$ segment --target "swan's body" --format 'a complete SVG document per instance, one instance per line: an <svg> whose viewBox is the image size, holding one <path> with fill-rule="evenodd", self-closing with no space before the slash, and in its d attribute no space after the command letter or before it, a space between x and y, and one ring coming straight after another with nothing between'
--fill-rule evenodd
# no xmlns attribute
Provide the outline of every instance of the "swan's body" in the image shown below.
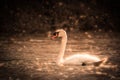
<svg viewBox="0 0 120 80"><path fill-rule="evenodd" d="M94 62L97 62L102 61L97 57L92 55L84 54L76 54L71 56L70 56L66 58L63 60L63 64L72 64L70 63L75 64L76 64L80 65L84 63L86 64L90 64Z"/></svg>
<svg viewBox="0 0 120 80"><path fill-rule="evenodd" d="M64 57L64 54L66 46L67 40L67 36L66 32L62 29L58 29L58 31L57 29L52 37L53 38L57 37L61 37L62 38L61 43L60 52L57 59L57 63L58 65L65 64L75 64L80 65L84 63L87 64L91 64L92 62L92 64L100 62L100 63L103 62L101 59L93 55L87 54L78 54L70 56L66 58L62 58Z"/></svg>

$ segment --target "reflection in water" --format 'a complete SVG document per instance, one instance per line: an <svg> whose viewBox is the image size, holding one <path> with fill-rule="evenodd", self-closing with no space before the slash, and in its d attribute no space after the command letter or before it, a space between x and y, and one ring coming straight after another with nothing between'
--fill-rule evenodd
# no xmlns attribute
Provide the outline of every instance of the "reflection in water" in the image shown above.
<svg viewBox="0 0 120 80"><path fill-rule="evenodd" d="M102 75L111 77L115 77L114 76L109 74L109 73L103 71L106 69L112 69L116 68L116 66L111 64L104 64L98 67L92 66L93 65L85 66L71 65L58 66L54 63L45 63L37 66L39 67L36 69L36 70L40 72L41 74L41 72L49 74L51 74L51 76L59 76L60 78L67 79L70 77L74 77L78 76L87 75L93 74L98 75ZM85 77L82 77L83 80ZM93 76L90 77L90 78L91 79ZM70 80L72 80L71 78Z"/></svg>

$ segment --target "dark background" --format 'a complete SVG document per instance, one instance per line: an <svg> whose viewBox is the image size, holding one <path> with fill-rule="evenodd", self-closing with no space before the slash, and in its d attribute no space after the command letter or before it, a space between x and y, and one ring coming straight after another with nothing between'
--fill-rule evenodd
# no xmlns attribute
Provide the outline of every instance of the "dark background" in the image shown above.
<svg viewBox="0 0 120 80"><path fill-rule="evenodd" d="M119 10L120 8L118 0L0 0L0 80L120 80L120 32L119 34L120 28L120 23L119 18L120 18L119 14L120 14ZM60 39L52 40L45 34L58 28L63 28L68 31L68 41L65 54L65 57L78 53L91 52L89 53L102 58L104 57L108 58L107 62L102 66L95 67L87 66L65 65L61 67L56 65L56 58L58 54L60 46Z"/></svg>
<svg viewBox="0 0 120 80"><path fill-rule="evenodd" d="M120 8L118 0L54 0L56 1L52 0L1 0L0 3L1 10L0 13L0 33L4 33L15 34L15 33L26 34L42 33L46 32L50 30L53 30L57 28L66 28L69 32L71 29L71 28L75 31L86 31L91 30L102 31L100 30L107 31L120 31L119 17L120 12L119 11Z"/></svg>

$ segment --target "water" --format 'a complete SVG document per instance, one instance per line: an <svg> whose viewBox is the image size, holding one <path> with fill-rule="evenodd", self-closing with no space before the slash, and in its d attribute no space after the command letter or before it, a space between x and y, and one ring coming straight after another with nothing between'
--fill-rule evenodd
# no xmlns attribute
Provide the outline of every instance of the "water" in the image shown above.
<svg viewBox="0 0 120 80"><path fill-rule="evenodd" d="M87 52L93 55L94 55L101 57L99 58L108 57L108 59L107 63L101 66L97 67L95 67L91 65L85 66L75 65L71 65L57 66L55 62L58 54L59 53L60 39L55 40L51 40L51 39L47 37L36 36L32 36L12 37L12 35L9 39L5 37L1 37L0 40L0 80L12 80L10 79L17 80L118 80L120 79L119 76L119 64L120 56L119 49L120 47L119 42L120 44L119 37L116 35L120 35L117 33L118 34L110 33L96 33L88 32L88 34L83 33L75 34L69 34L68 37L68 41L65 53L65 57L78 53L82 53Z"/></svg>

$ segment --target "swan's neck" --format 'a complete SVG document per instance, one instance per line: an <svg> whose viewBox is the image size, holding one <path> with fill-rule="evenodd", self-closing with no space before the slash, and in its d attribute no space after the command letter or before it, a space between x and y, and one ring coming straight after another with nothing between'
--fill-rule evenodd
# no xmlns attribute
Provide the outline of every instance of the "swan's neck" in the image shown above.
<svg viewBox="0 0 120 80"><path fill-rule="evenodd" d="M60 52L58 56L58 64L61 63L65 62L64 61L64 59L63 59L66 46L67 40L67 35L65 33L65 36L63 36L61 41Z"/></svg>

